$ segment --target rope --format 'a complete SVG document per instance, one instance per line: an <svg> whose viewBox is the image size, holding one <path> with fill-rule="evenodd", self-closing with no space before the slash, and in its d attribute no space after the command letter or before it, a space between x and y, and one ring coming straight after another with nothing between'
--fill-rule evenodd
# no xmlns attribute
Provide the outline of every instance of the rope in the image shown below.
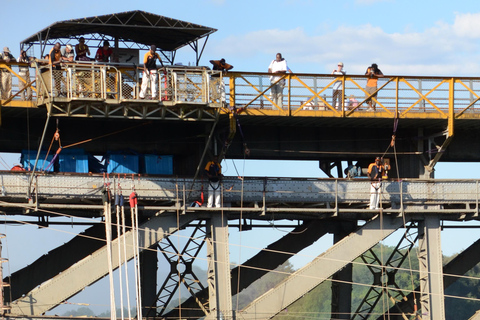
<svg viewBox="0 0 480 320"><path fill-rule="evenodd" d="M127 301L128 315L128 319L132 319L131 312L130 294L129 283L128 263L125 259L125 276L126 288L127 296L126 294ZM120 202L121 210L122 228L122 232L125 237L126 234L126 226L124 206L123 197L122 197ZM124 238L123 245L123 253L126 260L127 254L127 249L126 238Z"/></svg>
<svg viewBox="0 0 480 320"><path fill-rule="evenodd" d="M121 238L122 240L121 234L120 211L120 201L123 205L123 196L121 193L120 183L118 183L118 189L115 195L116 218L117 237L118 241L117 240L118 257L119 279L120 303L120 307L121 319L124 320L124 312L123 291L122 268L123 263L121 249Z"/></svg>
<svg viewBox="0 0 480 320"><path fill-rule="evenodd" d="M110 293L110 320L116 320L115 292L114 285L113 273L112 256L112 241L111 226L112 228L111 216L112 212L111 211L110 196L109 192L108 187L105 187L104 194L105 195L104 200L104 210L105 222L106 238L107 260L109 277Z"/></svg>

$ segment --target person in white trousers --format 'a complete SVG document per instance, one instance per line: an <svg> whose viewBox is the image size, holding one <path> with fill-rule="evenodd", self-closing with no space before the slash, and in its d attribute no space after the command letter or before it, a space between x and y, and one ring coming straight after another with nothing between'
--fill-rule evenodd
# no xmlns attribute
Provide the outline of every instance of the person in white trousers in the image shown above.
<svg viewBox="0 0 480 320"><path fill-rule="evenodd" d="M151 96L153 100L157 100L157 70L156 61L157 59L161 62L163 67L162 61L158 53L156 53L156 46L151 44L150 50L145 54L144 59L144 68L142 81L141 90L139 94L140 99L145 99L147 89L149 84L151 89Z"/></svg>
<svg viewBox="0 0 480 320"><path fill-rule="evenodd" d="M218 156L214 156L212 160L208 162L204 170L206 175L207 175L209 184L208 189L208 198L207 207L213 207L214 197L215 199L215 207L217 208L221 207L221 179L223 176L221 172L221 166L218 161Z"/></svg>
<svg viewBox="0 0 480 320"><path fill-rule="evenodd" d="M390 169L389 165L384 163L383 159L379 157L375 158L375 162L370 164L367 171L371 181L370 194L370 198L369 209L375 210L380 208L379 204L381 195L382 181L383 176L386 175L386 171Z"/></svg>

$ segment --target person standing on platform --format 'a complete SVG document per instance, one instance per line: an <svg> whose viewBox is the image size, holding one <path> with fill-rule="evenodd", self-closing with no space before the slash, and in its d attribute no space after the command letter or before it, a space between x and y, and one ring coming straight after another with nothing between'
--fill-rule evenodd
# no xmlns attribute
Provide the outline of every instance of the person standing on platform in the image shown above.
<svg viewBox="0 0 480 320"><path fill-rule="evenodd" d="M376 111L376 104L373 100L372 98L376 98L377 96L377 86L378 78L384 77L384 76L381 70L379 69L377 64L373 63L370 67L367 68L365 75L369 76L368 77L367 84L365 89L366 93L365 97L369 106L370 107L366 110L369 111Z"/></svg>
<svg viewBox="0 0 480 320"><path fill-rule="evenodd" d="M140 99L144 99L146 94L147 89L150 82L152 100L157 99L157 73L156 60L158 59L162 65L163 69L163 64L161 58L158 53L156 53L156 45L151 45L150 49L144 56L144 68L142 81L141 90L139 95Z"/></svg>
<svg viewBox="0 0 480 320"><path fill-rule="evenodd" d="M386 176L386 171L390 169L389 165L384 163L383 159L379 157L376 157L375 162L370 164L367 171L369 177L371 181L369 209L380 209L379 205L381 194L382 180L383 176Z"/></svg>
<svg viewBox="0 0 480 320"><path fill-rule="evenodd" d="M32 91L31 86L27 86L27 85L30 81L30 74L29 69L31 62L31 57L28 56L26 51L21 49L21 53L18 59L18 62L21 63L28 64L26 65L19 65L19 75L21 79L19 79L19 91L21 91L20 95L22 100L26 100L31 101L32 99Z"/></svg>
<svg viewBox="0 0 480 320"><path fill-rule="evenodd" d="M63 58L62 56L61 45L58 41L51 50L49 54L49 61L52 66L52 73L53 81L55 84L55 96L66 95L62 92L61 87L63 79L61 68L61 63ZM47 77L46 81L48 91L52 90L51 85L50 73L46 73Z"/></svg>
<svg viewBox="0 0 480 320"><path fill-rule="evenodd" d="M111 61L111 57L113 53L113 51L109 44L109 41L105 40L103 46L103 47L98 48L97 52L96 53L95 60L98 62L109 62Z"/></svg>
<svg viewBox="0 0 480 320"><path fill-rule="evenodd" d="M285 86L285 79L280 80L284 74L288 72L293 73L287 65L287 61L283 58L281 53L276 53L276 59L271 62L268 68L268 73L272 73L276 75L270 76L270 81L272 85L271 90L271 98L274 104L276 104L279 108L283 108L283 90Z"/></svg>
<svg viewBox="0 0 480 320"><path fill-rule="evenodd" d="M11 96L12 84L12 73L7 69L2 69L4 68L0 69L0 84L1 98L2 100L6 100ZM0 57L5 63L15 62L15 58L14 57L11 53L8 47L4 47L2 53Z"/></svg>
<svg viewBox="0 0 480 320"><path fill-rule="evenodd" d="M344 94L343 93L343 87L342 82L341 80L337 80L333 85L332 103L332 107L333 107L338 110L342 108ZM339 77L345 75L346 73L343 69L343 62L339 62L337 67L338 68L332 71L332 75L335 75Z"/></svg>
<svg viewBox="0 0 480 320"><path fill-rule="evenodd" d="M215 207L221 207L221 180L223 176L221 172L221 166L218 161L218 156L214 156L212 160L208 162L206 166L204 171L208 178L209 183L208 190L208 200L207 207L213 207L213 202L215 197Z"/></svg>
<svg viewBox="0 0 480 320"><path fill-rule="evenodd" d="M86 55L90 55L90 51L88 45L85 44L85 40L84 37L80 37L79 39L79 43L75 46L76 58L75 60L80 61L90 61L90 58Z"/></svg>

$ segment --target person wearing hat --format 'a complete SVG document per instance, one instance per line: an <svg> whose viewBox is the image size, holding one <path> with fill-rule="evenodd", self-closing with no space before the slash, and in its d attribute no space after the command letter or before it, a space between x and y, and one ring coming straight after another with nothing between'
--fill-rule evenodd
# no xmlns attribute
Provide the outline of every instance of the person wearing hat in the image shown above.
<svg viewBox="0 0 480 320"><path fill-rule="evenodd" d="M365 75L369 76L368 77L367 84L365 90L366 92L365 97L369 107L366 111L376 111L376 104L373 100L372 98L376 98L377 96L377 86L378 78L384 77L383 73L382 72L378 67L377 63L373 63L370 67L367 68Z"/></svg>
<svg viewBox="0 0 480 320"><path fill-rule="evenodd" d="M95 60L99 62L107 62L111 61L111 57L113 53L113 51L109 44L109 41L105 40L103 44L103 47L98 48L97 52L96 53Z"/></svg>
<svg viewBox="0 0 480 320"><path fill-rule="evenodd" d="M12 80L12 76L11 72L7 69L5 68L1 68L0 71L0 75L1 79L0 83L1 99L3 100L7 100L11 95ZM2 53L0 57L5 63L15 62L15 59L11 53L8 47L4 47Z"/></svg>
<svg viewBox="0 0 480 320"><path fill-rule="evenodd" d="M337 81L333 84L332 105L337 110L341 108L342 106L344 94L343 93L343 87L342 82L340 76L342 76L346 74L346 73L343 69L343 62L339 62L337 66L337 69L332 70L332 75L334 75L338 76Z"/></svg>
<svg viewBox="0 0 480 320"><path fill-rule="evenodd" d="M73 62L74 60L74 55L73 48L71 44L67 44L64 48L61 49L61 53L62 57L61 58L62 62Z"/></svg>
<svg viewBox="0 0 480 320"><path fill-rule="evenodd" d="M369 177L371 181L369 209L379 209L379 203L381 195L381 182L383 177L386 176L386 171L390 169L390 167L386 162L385 164L382 157L376 157L375 162L370 164L367 171Z"/></svg>
<svg viewBox="0 0 480 320"><path fill-rule="evenodd" d="M30 81L30 76L29 67L31 66L32 58L28 56L26 50L21 50L21 53L17 61L25 65L19 65L19 80L18 82L20 94L22 100L28 100L28 101L32 100L32 90L31 86L26 86Z"/></svg>
<svg viewBox="0 0 480 320"><path fill-rule="evenodd" d="M157 71L156 60L158 59L162 65L163 69L163 64L161 58L158 53L156 53L156 45L151 45L150 49L144 56L144 68L142 81L140 94L139 95L140 99L144 99L149 85L150 83L151 91L151 95L153 100L157 99Z"/></svg>

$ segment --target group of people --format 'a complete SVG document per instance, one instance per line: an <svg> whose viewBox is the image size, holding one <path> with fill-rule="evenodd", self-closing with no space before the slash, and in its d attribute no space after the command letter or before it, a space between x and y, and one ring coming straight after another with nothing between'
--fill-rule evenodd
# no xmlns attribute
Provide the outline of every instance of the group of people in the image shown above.
<svg viewBox="0 0 480 320"><path fill-rule="evenodd" d="M22 100L32 100L32 90L30 86L30 76L29 67L33 59L27 55L26 51L22 50L20 56L16 60L8 47L4 47L2 52L0 55L0 60L8 64L12 62L17 62L21 63L19 66L19 74L18 72L20 78L18 83L19 87L19 94ZM10 98L12 94L12 74L9 69L2 68L0 71L0 97L2 100L6 100Z"/></svg>
<svg viewBox="0 0 480 320"><path fill-rule="evenodd" d="M286 83L284 75L288 72L293 72L288 66L287 61L283 58L281 53L277 53L275 58L270 64L268 68L268 73L274 74L270 76L271 90L271 96L272 102L280 108L283 108L283 91ZM373 98L377 98L377 88L378 78L382 78L384 76L377 64L374 63L368 67L365 73L368 77L367 83L365 89L366 93L365 96L368 107L367 111L376 111L376 104ZM333 85L332 100L332 106L337 109L341 108L344 97L344 89L341 80L337 80ZM340 77L345 75L346 73L343 69L344 65L343 62L339 62L336 69L333 70L331 74ZM354 96L350 96L348 104L352 107L356 107L358 103Z"/></svg>
<svg viewBox="0 0 480 320"><path fill-rule="evenodd" d="M388 170L390 170L390 164L382 157L376 157L375 161L368 166L367 173L369 179L371 183L370 190L370 200L368 209L375 210L382 208L380 203L382 192L382 180L388 178ZM212 207L221 208L221 181L223 177L222 170L218 156L215 155L206 165L204 169L204 174L207 178L208 182L208 194L207 207Z"/></svg>

